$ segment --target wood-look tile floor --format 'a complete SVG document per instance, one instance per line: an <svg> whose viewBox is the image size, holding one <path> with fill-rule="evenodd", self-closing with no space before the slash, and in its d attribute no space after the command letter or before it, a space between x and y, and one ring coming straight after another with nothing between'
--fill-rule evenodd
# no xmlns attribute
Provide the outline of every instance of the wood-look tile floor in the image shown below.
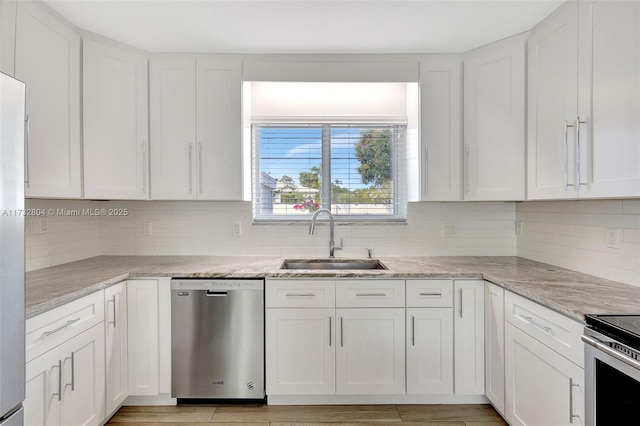
<svg viewBox="0 0 640 426"><path fill-rule="evenodd" d="M131 406L123 407L112 417L107 425L114 426L202 426L207 423L217 426L357 426L395 424L400 423L404 426L503 426L508 425L490 405L356 405L322 406L289 406L223 405L210 406L206 405L193 406L151 406L137 407Z"/></svg>

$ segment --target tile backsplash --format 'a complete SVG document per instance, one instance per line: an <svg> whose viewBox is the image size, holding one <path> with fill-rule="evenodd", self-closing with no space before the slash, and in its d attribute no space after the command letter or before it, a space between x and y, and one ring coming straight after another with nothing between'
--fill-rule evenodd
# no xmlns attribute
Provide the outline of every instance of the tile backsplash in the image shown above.
<svg viewBox="0 0 640 426"><path fill-rule="evenodd" d="M523 221L523 235L517 236L517 252L518 256L552 264L585 273L638 286L640 286L640 199L628 200L599 200L527 202L516 204L516 221ZM606 229L619 230L619 248L607 248Z"/></svg>
<svg viewBox="0 0 640 426"><path fill-rule="evenodd" d="M327 219L320 218L315 235L309 235L306 224L284 225L253 225L250 202L231 202L111 201L107 202L89 201L27 200L28 208L63 209L127 209L127 216L49 216L49 231L46 235L39 232L39 218L29 218L27 230L27 271L102 254L107 255L269 255L294 256L328 256L328 226L319 224ZM335 254L340 257L366 257L366 248L371 248L375 256L431 255L486 255L509 256L516 254L514 228L515 208L513 203L409 203L407 224L336 226L336 240L344 239L344 250ZM442 222L457 222L458 231L457 237L442 237ZM233 235L233 222L240 222L241 235ZM151 224L151 236L142 235L145 222Z"/></svg>
<svg viewBox="0 0 640 426"><path fill-rule="evenodd" d="M364 257L368 248L372 248L374 256L437 255L472 255L519 256L634 285L640 286L640 199L628 200L555 201L511 203L494 202L450 203L409 203L407 224L336 226L336 240L344 239L344 250L335 253L340 257ZM48 232L41 233L41 217L27 217L26 240L26 270L33 270L99 255L241 255L328 256L328 226L318 225L315 235L309 235L306 224L284 225L253 225L250 202L93 201L27 200L28 208L53 209L54 214L46 216ZM128 209L125 216L90 216L82 214L82 209ZM607 248L606 229L619 229L619 249ZM442 237L442 222L456 222L458 229L457 237ZM514 221L523 221L523 235L515 236ZM240 222L241 235L233 235L234 222ZM151 236L143 235L144 223L151 224Z"/></svg>

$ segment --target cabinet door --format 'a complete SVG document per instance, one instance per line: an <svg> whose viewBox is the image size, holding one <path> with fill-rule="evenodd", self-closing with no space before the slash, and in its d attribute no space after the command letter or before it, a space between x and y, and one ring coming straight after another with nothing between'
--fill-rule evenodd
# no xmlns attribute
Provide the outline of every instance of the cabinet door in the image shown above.
<svg viewBox="0 0 640 426"><path fill-rule="evenodd" d="M484 382L484 281L465 281L455 280L454 285L454 345L455 349L454 360L455 382L454 390L456 394L485 394Z"/></svg>
<svg viewBox="0 0 640 426"><path fill-rule="evenodd" d="M506 418L509 424L516 426L525 425L584 425L584 370L507 322L505 331L506 369L505 373L506 383Z"/></svg>
<svg viewBox="0 0 640 426"><path fill-rule="evenodd" d="M577 1L568 1L558 8L553 14L534 29L528 43L528 162L527 199L576 198L575 142L575 124L577 108Z"/></svg>
<svg viewBox="0 0 640 426"><path fill-rule="evenodd" d="M472 51L464 56L464 163L465 167L464 200L523 200L525 186L524 165L525 129L524 125L525 103L525 46L527 34L513 37Z"/></svg>
<svg viewBox="0 0 640 426"><path fill-rule="evenodd" d="M504 289L496 285L486 282L485 287L485 363L486 395L497 411L504 415L505 404L504 381L504 371L505 367L504 360Z"/></svg>
<svg viewBox="0 0 640 426"><path fill-rule="evenodd" d="M242 200L242 184L241 109L241 81L240 62L209 59L198 59L196 63L197 109L197 169L196 186L198 199L213 200Z"/></svg>
<svg viewBox="0 0 640 426"><path fill-rule="evenodd" d="M58 347L34 359L26 364L26 398L24 402L24 425L56 426L60 424L60 403L62 396L62 388L63 384L62 373L62 357Z"/></svg>
<svg viewBox="0 0 640 426"><path fill-rule="evenodd" d="M101 323L71 339L60 347L62 352L63 390L60 412L60 425L100 425L105 417L105 345L104 324Z"/></svg>
<svg viewBox="0 0 640 426"><path fill-rule="evenodd" d="M580 151L579 164L579 197L640 197L640 3L636 1L589 1L579 2L579 106L578 115L581 121L578 145Z"/></svg>
<svg viewBox="0 0 640 426"><path fill-rule="evenodd" d="M405 394L405 308L365 308L363 309L336 309L337 325L337 354L336 358L337 386L337 394Z"/></svg>
<svg viewBox="0 0 640 426"><path fill-rule="evenodd" d="M15 70L14 63L16 19L17 0L4 0L0 2L0 71L13 77Z"/></svg>
<svg viewBox="0 0 640 426"><path fill-rule="evenodd" d="M127 280L128 351L128 394L133 395L159 395L159 341L158 284L157 280Z"/></svg>
<svg viewBox="0 0 640 426"><path fill-rule="evenodd" d="M152 199L196 199L196 151L197 147L196 132L196 104L195 59L191 57L159 57L150 59L150 97L151 181Z"/></svg>
<svg viewBox="0 0 640 426"><path fill-rule="evenodd" d="M407 334L406 338L407 352L407 394L452 394L454 373L453 368L453 308L407 308Z"/></svg>
<svg viewBox="0 0 640 426"><path fill-rule="evenodd" d="M461 61L459 56L454 56L429 60L420 62L420 103L421 119L420 124L421 156L421 194L421 201L461 201L461 87L462 83L461 70Z"/></svg>
<svg viewBox="0 0 640 426"><path fill-rule="evenodd" d="M105 323L106 359L106 414L109 415L119 408L128 395L127 330L127 307L126 284L124 282L105 289L105 313L106 319Z"/></svg>
<svg viewBox="0 0 640 426"><path fill-rule="evenodd" d="M335 311L331 309L266 309L266 395L321 394L335 394Z"/></svg>
<svg viewBox="0 0 640 426"><path fill-rule="evenodd" d="M84 192L86 198L103 199L145 199L149 197L148 164L147 72L147 59L140 54L109 46L85 39L83 43L83 137L84 167Z"/></svg>
<svg viewBox="0 0 640 426"><path fill-rule="evenodd" d="M25 192L26 197L48 197L81 198L80 104L80 39L76 32L56 19L42 6L30 1L18 1L15 64L15 77L26 83L27 137L26 145Z"/></svg>

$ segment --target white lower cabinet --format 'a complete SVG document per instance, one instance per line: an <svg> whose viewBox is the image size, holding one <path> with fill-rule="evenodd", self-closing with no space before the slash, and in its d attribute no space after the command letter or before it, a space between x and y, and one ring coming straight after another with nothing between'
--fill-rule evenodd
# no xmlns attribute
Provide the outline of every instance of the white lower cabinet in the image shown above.
<svg viewBox="0 0 640 426"><path fill-rule="evenodd" d="M105 418L104 403L105 375L104 364L104 326L101 322L42 355L26 363L25 426L47 425L100 425Z"/></svg>
<svg viewBox="0 0 640 426"><path fill-rule="evenodd" d="M484 374L484 282L477 280L454 280L454 345L455 349L454 360L455 379L454 386L454 393L461 395L485 395Z"/></svg>
<svg viewBox="0 0 640 426"><path fill-rule="evenodd" d="M126 281L105 289L105 325L106 383L106 415L109 415L119 408L128 395L128 354L127 329L128 325L127 310Z"/></svg>
<svg viewBox="0 0 640 426"><path fill-rule="evenodd" d="M452 394L454 377L453 364L453 317L452 308L407 308L406 316L407 330L406 338L407 346L407 394Z"/></svg>
<svg viewBox="0 0 640 426"><path fill-rule="evenodd" d="M510 425L515 426L525 425L530 426L536 425L545 426L584 425L584 374L583 369L507 322L505 332L506 366L506 418Z"/></svg>
<svg viewBox="0 0 640 426"><path fill-rule="evenodd" d="M485 286L485 387L485 392L487 397L494 407L500 414L504 415L505 409L505 383L504 379L505 363L504 357L505 353L504 348L504 288L486 281Z"/></svg>
<svg viewBox="0 0 640 426"><path fill-rule="evenodd" d="M171 361L170 278L161 279L136 279L127 281L128 317L128 391L130 396L154 396L171 393Z"/></svg>
<svg viewBox="0 0 640 426"><path fill-rule="evenodd" d="M336 365L336 386L338 394L400 394L405 393L405 343L404 339L405 319L405 308L371 308L355 309L337 309L336 314L338 325Z"/></svg>
<svg viewBox="0 0 640 426"><path fill-rule="evenodd" d="M267 309L266 316L266 357L267 361L266 376L267 393L271 395L313 394L334 394L336 389L335 362L335 309Z"/></svg>

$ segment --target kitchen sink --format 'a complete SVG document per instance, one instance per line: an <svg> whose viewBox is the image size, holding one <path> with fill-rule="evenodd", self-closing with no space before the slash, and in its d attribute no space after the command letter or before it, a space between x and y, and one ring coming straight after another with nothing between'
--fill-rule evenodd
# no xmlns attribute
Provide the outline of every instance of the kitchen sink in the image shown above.
<svg viewBox="0 0 640 426"><path fill-rule="evenodd" d="M383 263L376 259L346 259L325 258L321 259L286 259L281 266L281 269L293 270L298 269L325 270L384 270L388 269Z"/></svg>

